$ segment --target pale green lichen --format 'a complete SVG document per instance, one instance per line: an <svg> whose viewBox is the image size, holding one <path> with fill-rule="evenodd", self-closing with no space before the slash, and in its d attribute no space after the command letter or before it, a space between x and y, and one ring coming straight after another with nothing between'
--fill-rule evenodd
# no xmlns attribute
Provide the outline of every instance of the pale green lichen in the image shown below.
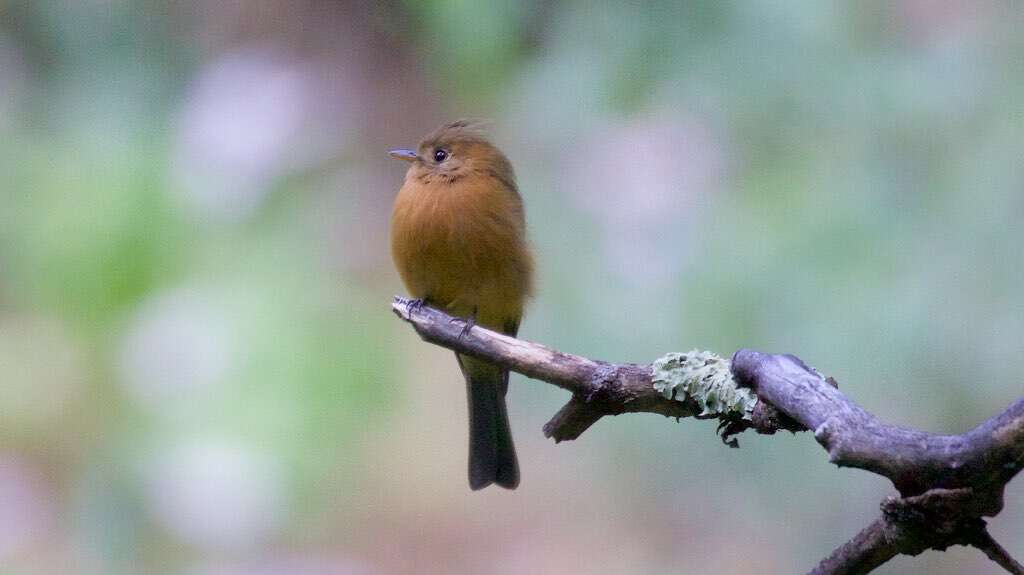
<svg viewBox="0 0 1024 575"><path fill-rule="evenodd" d="M686 397L692 398L702 410L700 415L738 415L745 419L749 420L758 397L748 389L738 387L732 377L730 361L708 351L693 350L686 353L670 353L656 360L652 366L652 379L655 389L668 399L684 401Z"/></svg>

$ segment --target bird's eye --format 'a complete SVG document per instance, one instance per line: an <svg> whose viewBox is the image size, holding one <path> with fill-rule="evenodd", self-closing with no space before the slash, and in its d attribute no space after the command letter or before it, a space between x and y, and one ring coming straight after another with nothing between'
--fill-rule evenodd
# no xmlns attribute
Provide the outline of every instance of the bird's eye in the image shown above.
<svg viewBox="0 0 1024 575"><path fill-rule="evenodd" d="M434 151L433 157L435 161L439 163L443 161L449 157L449 153L442 149L438 149Z"/></svg>

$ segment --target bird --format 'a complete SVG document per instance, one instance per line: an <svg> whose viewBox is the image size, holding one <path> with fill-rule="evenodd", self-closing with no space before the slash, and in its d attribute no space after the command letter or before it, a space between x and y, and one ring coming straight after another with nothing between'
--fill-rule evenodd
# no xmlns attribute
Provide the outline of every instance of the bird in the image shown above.
<svg viewBox="0 0 1024 575"><path fill-rule="evenodd" d="M390 232L392 258L403 282L416 304L433 306L465 321L464 335L476 324L515 337L525 308L533 292L533 257L526 238L524 206L510 161L485 135L479 122L461 119L441 126L423 138L415 149L390 149L390 156L410 163L393 207ZM467 390L469 413L469 487L475 491L493 484L515 490L521 479L506 406L509 372L486 361L455 353Z"/></svg>

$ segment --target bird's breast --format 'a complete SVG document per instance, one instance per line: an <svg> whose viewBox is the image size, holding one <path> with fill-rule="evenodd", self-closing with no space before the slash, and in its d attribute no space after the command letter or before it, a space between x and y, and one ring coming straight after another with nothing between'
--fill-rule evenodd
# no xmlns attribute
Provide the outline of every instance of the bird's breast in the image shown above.
<svg viewBox="0 0 1024 575"><path fill-rule="evenodd" d="M393 257L405 284L414 297L424 297L458 315L468 315L476 311L479 322L485 325L503 322L509 315L519 318L525 298L529 295L532 273L532 263L525 243L522 204L516 192L505 188L492 180L463 178L452 184L423 185L415 181L407 181L396 199L392 219L391 239Z"/></svg>

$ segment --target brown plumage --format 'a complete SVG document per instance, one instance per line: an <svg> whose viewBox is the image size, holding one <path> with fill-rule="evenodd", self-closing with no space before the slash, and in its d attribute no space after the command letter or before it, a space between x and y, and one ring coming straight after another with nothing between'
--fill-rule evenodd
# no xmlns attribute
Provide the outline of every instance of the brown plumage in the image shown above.
<svg viewBox="0 0 1024 575"><path fill-rule="evenodd" d="M454 315L514 336L532 288L533 262L526 242L523 207L510 162L471 122L459 121L441 127L424 138L416 150L392 150L391 155L411 163L394 205L391 230L392 256L410 295ZM513 490L519 483L519 472L505 405L508 372L468 356L456 355L467 384L470 426L469 483L473 490L494 483Z"/></svg>

